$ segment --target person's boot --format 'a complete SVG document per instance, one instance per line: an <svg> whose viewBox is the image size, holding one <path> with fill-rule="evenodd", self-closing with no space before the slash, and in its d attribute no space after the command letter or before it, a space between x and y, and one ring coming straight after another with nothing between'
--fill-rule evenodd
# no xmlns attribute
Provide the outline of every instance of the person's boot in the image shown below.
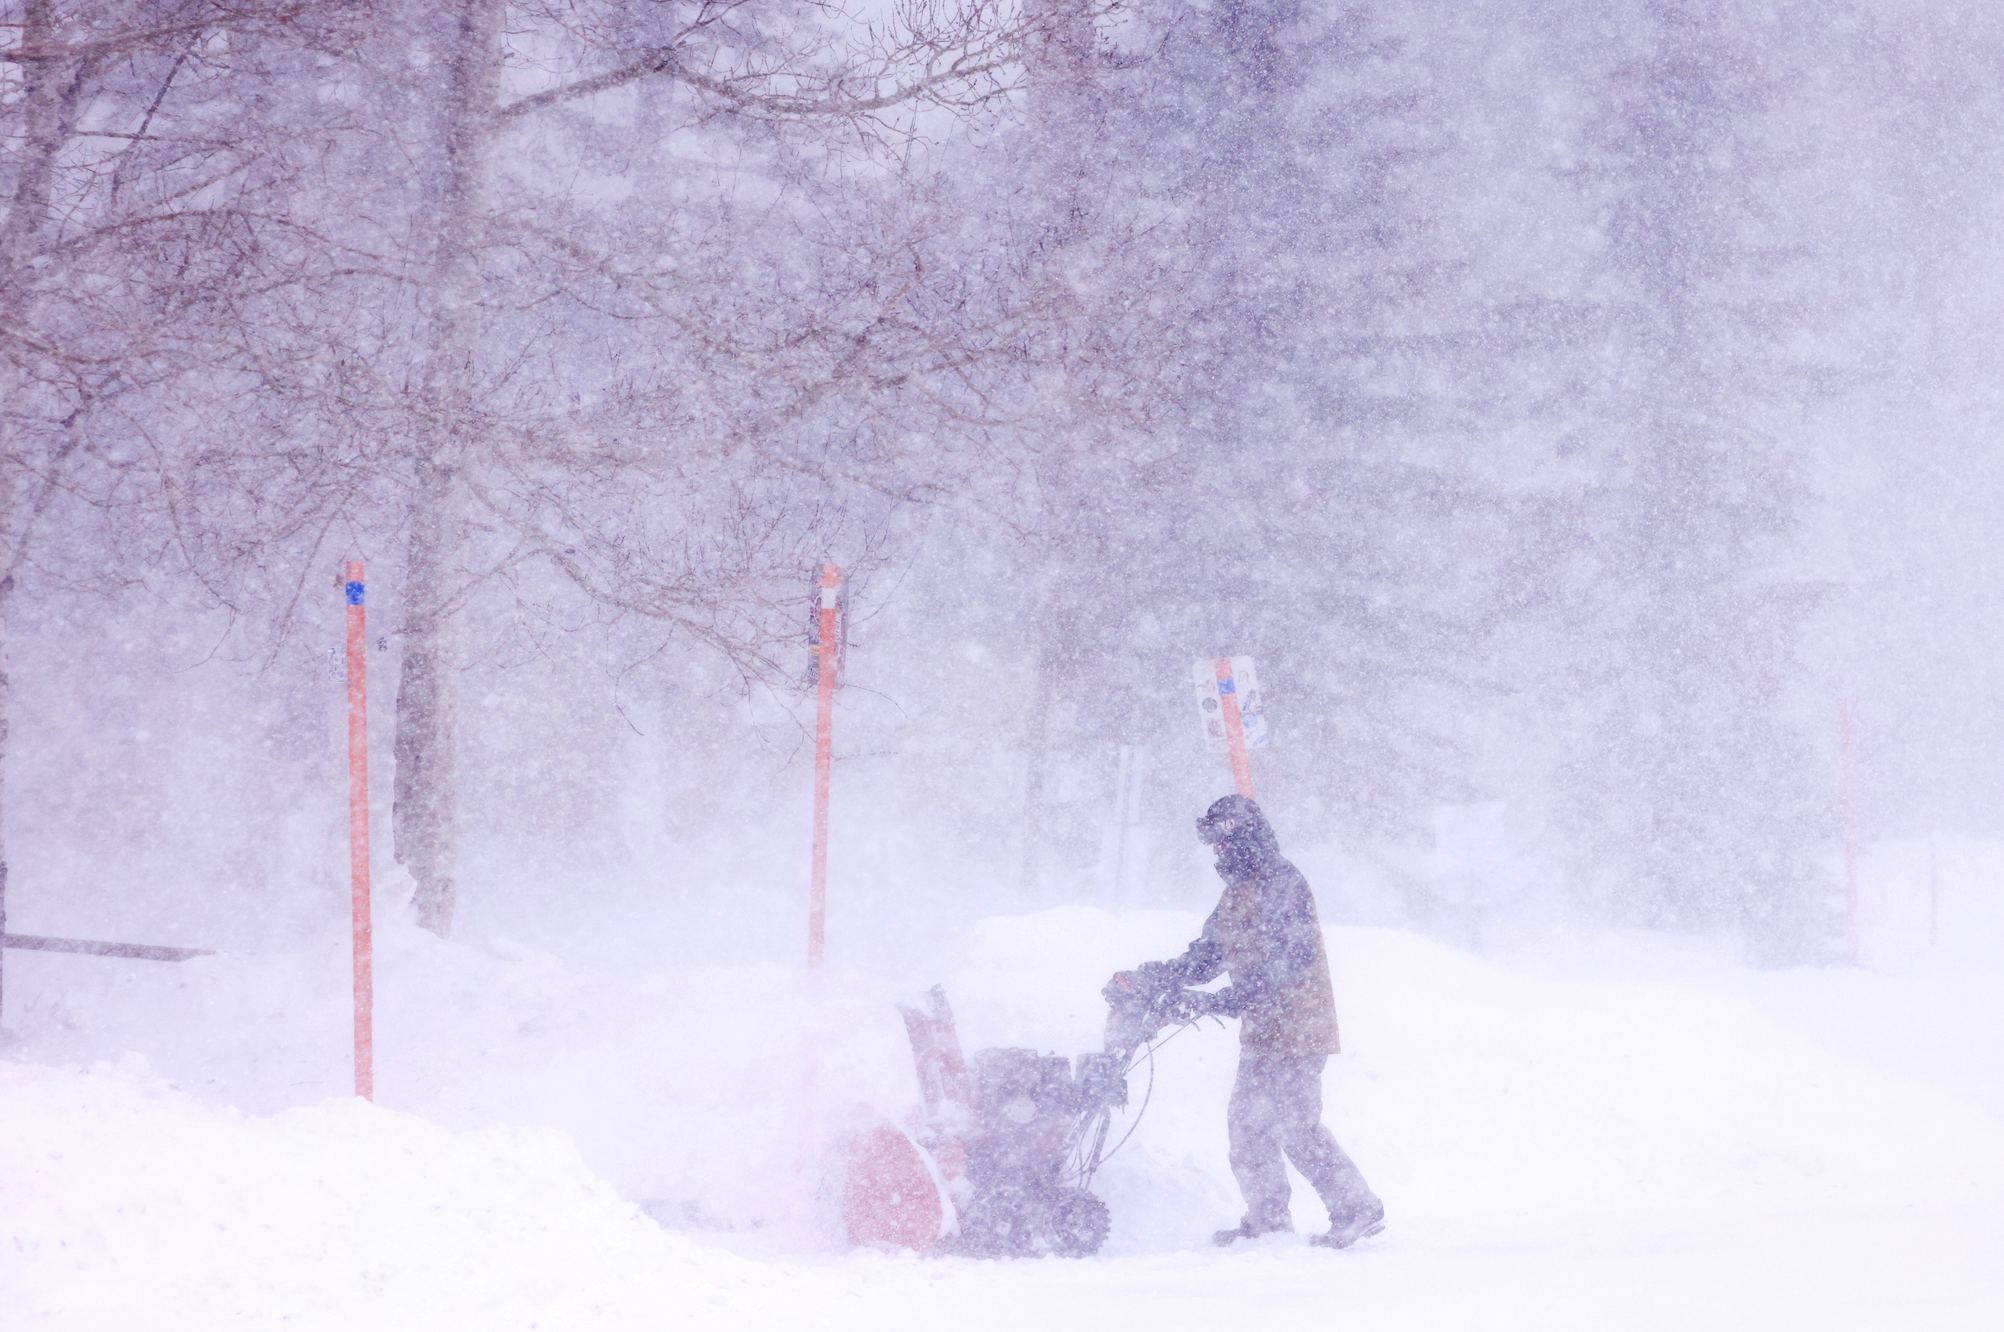
<svg viewBox="0 0 2004 1332"><path fill-rule="evenodd" d="M1324 1234L1312 1236L1309 1242L1313 1245L1335 1249L1346 1249L1360 1240L1379 1233L1384 1227L1384 1208L1381 1200L1374 1200L1347 1213L1340 1219L1333 1217L1330 1230Z"/></svg>
<svg viewBox="0 0 2004 1332"><path fill-rule="evenodd" d="M1262 1222L1248 1216L1233 1228L1215 1232L1212 1238L1215 1246L1226 1247L1239 1240L1257 1238L1265 1234L1291 1232L1293 1227L1290 1220L1286 1218Z"/></svg>

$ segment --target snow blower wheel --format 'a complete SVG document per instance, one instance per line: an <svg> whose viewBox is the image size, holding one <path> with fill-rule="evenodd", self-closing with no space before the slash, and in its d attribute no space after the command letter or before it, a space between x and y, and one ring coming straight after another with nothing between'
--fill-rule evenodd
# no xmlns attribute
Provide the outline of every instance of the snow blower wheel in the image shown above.
<svg viewBox="0 0 2004 1332"><path fill-rule="evenodd" d="M1110 1230L1110 1213L1102 1200L1085 1189L1064 1186L1051 1192L1006 1185L980 1194L961 1220L960 1234L941 1243L937 1253L980 1258L1027 1257L1088 1257L1100 1250Z"/></svg>
<svg viewBox="0 0 2004 1332"><path fill-rule="evenodd" d="M1085 1257L1097 1253L1110 1231L1111 1219L1109 1209L1103 1200L1086 1190L1078 1188L1063 1189L1049 1213L1049 1252L1064 1257Z"/></svg>

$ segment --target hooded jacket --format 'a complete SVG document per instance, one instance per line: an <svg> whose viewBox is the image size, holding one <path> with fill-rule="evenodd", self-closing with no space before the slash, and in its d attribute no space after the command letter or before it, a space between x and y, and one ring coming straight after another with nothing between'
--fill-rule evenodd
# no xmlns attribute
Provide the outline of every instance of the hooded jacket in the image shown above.
<svg viewBox="0 0 2004 1332"><path fill-rule="evenodd" d="M1218 871L1228 885L1197 940L1179 957L1164 965L1168 975L1184 985L1199 985L1228 972L1232 983L1218 994L1214 1012L1241 1018L1241 1050L1247 1056L1300 1058L1338 1053L1340 1046L1330 973L1312 893L1302 874L1282 856L1270 826L1252 801L1230 796L1233 827L1219 845Z"/></svg>

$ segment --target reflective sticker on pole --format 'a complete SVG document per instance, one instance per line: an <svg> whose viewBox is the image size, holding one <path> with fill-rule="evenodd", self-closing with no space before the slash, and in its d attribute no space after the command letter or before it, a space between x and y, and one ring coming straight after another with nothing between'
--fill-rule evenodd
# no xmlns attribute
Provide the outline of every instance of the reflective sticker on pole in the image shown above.
<svg viewBox="0 0 2004 1332"><path fill-rule="evenodd" d="M350 790L351 892L354 1024L354 1073L356 1096L373 1101L373 996L366 690L366 625L364 565L359 561L346 563L345 582Z"/></svg>

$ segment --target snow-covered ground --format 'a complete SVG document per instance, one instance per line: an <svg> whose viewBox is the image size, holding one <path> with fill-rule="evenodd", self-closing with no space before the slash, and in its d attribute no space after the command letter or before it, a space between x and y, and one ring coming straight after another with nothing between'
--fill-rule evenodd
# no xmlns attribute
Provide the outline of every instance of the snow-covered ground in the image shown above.
<svg viewBox="0 0 2004 1332"><path fill-rule="evenodd" d="M0 1062L0 1327L77 1329L932 1328L1314 1327L1373 1328L1995 1328L2004 1325L2004 987L1971 957L1869 970L1749 971L1718 950L1642 936L1543 937L1473 955L1395 929L1330 929L1346 1048L1327 1075L1328 1121L1389 1205L1389 1230L1346 1254L1310 1249L1296 1236L1220 1254L1204 1239L1237 1216L1221 1124L1235 1041L1220 1029L1186 1032L1162 1049L1141 1129L1098 1178L1116 1226L1100 1258L994 1263L843 1250L813 1195L812 1127L859 1101L902 1113L916 1092L893 999L937 978L948 986L967 1048L1014 1043L1070 1053L1099 1046L1099 987L1113 968L1177 951L1199 926L1194 914L1063 909L982 921L928 972L885 977L832 970L813 991L784 967L697 968L633 977L577 976L549 957L501 942L443 944L389 917L382 925L378 1105L346 1098L346 953L205 959L177 966L9 954L9 1059ZM1305 1190L1295 1200L1300 1230L1324 1224ZM808 1052L817 1065L815 1116L802 1110Z"/></svg>

